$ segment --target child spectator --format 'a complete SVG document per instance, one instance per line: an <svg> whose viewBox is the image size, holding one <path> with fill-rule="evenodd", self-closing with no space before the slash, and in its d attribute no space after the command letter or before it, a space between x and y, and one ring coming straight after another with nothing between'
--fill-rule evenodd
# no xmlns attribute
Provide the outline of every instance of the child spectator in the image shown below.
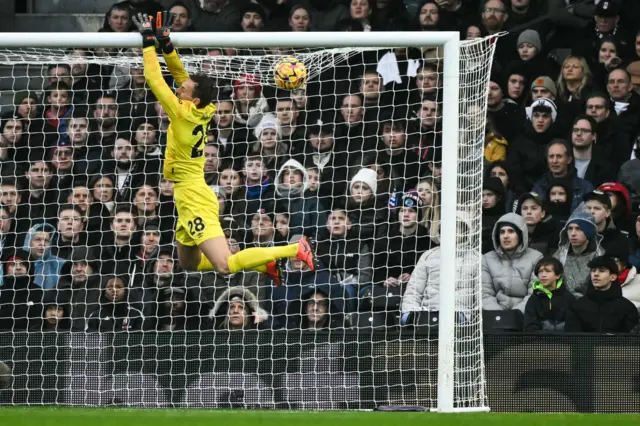
<svg viewBox="0 0 640 426"><path fill-rule="evenodd" d="M376 172L367 168L363 168L356 173L351 180L349 190L350 195L347 202L347 210L348 216L352 225L352 235L356 238L369 244L372 246L377 236L386 235L386 231L389 215L389 210L377 196L378 184Z"/></svg>
<svg viewBox="0 0 640 426"><path fill-rule="evenodd" d="M589 277L589 262L595 258L604 254L604 250L601 245L602 236L598 234L594 217L587 211L585 207L581 206L570 217L560 234L559 246L553 256L560 260L564 268L564 283L574 296L579 297L584 296L587 290L587 281Z"/></svg>
<svg viewBox="0 0 640 426"><path fill-rule="evenodd" d="M26 235L23 249L29 253L30 259L33 263L34 283L43 289L49 289L54 288L58 285L60 271L65 260L55 256L51 252L52 246L51 241L55 239L56 233L55 228L51 225L45 223L33 226Z"/></svg>
<svg viewBox="0 0 640 426"><path fill-rule="evenodd" d="M546 193L548 202L546 203L547 212L557 219L560 225L564 226L566 223L571 213L572 205L572 199L568 196L571 192L568 183L562 180L556 179L551 181L548 193Z"/></svg>
<svg viewBox="0 0 640 426"><path fill-rule="evenodd" d="M567 312L565 329L569 332L614 333L630 333L638 324L638 311L635 305L624 297L618 279L619 272L615 261L607 256L598 256L589 262L590 278L585 296L571 303Z"/></svg>
<svg viewBox="0 0 640 426"><path fill-rule="evenodd" d="M261 156L266 171L273 171L279 169L285 156L288 151L288 148L285 142L282 142L282 134L280 122L276 117L270 114L265 114L257 125L254 130L254 135L257 141L250 144L247 155L253 157Z"/></svg>
<svg viewBox="0 0 640 426"><path fill-rule="evenodd" d="M308 176L306 170L298 161L292 159L284 163L277 174L275 183L276 205L276 212L281 213L287 213L289 216L289 224L290 234L304 234L310 236L315 237L320 226L326 222L326 210L315 194L308 192Z"/></svg>
<svg viewBox="0 0 640 426"><path fill-rule="evenodd" d="M629 192L623 184L616 182L605 182L596 189L606 193L610 198L612 207L611 212L611 218L616 228L622 231L630 234L634 231L635 225L632 221L631 213L632 207Z"/></svg>
<svg viewBox="0 0 640 426"><path fill-rule="evenodd" d="M140 331L144 329L144 316L142 312L136 305L135 300L130 300L125 278L120 276L107 276L104 281L104 289L103 294L100 300L100 308L89 315L85 331L115 332L122 331Z"/></svg>
<svg viewBox="0 0 640 426"><path fill-rule="evenodd" d="M71 96L71 90L69 86L60 80L48 91L46 96L47 102L47 106L44 111L45 125L44 130L49 147L59 139L60 135L65 135L67 131L67 120L71 117L73 109L70 103Z"/></svg>
<svg viewBox="0 0 640 426"><path fill-rule="evenodd" d="M513 213L509 213L499 218L493 229L492 238L494 250L485 254L482 259L482 304L484 310L507 310L516 309L524 311L530 289L530 280L537 262L542 257L541 253L529 247L528 231L523 218Z"/></svg>
<svg viewBox="0 0 640 426"><path fill-rule="evenodd" d="M244 159L244 166L242 172L244 176L244 194L240 191L237 196L238 198L233 204L233 214L238 222L246 229L251 213L261 208L272 210L274 195L274 177L268 173L268 168L265 163L264 157L258 154L249 153ZM225 210L221 206L221 211Z"/></svg>
<svg viewBox="0 0 640 426"><path fill-rule="evenodd" d="M351 233L352 225L346 211L342 208L333 208L326 221L326 231L329 237L318 242L317 255L323 266L327 268L342 284L350 297L355 298L365 286L371 285L373 276L371 247L364 242L354 238Z"/></svg>
<svg viewBox="0 0 640 426"><path fill-rule="evenodd" d="M569 305L576 299L563 284L563 267L559 260L551 256L547 256L539 260L535 268L535 274L538 278L533 284L533 293L527 301L524 313L524 330L528 332L535 331L564 331L565 325L566 313Z"/></svg>
<svg viewBox="0 0 640 426"><path fill-rule="evenodd" d="M623 258L628 258L629 241L626 234L617 229L611 218L611 213L612 207L610 197L602 191L596 190L584 196L585 206L590 212L594 218L598 233L602 236L601 246L606 253L614 250L619 253L622 250L627 249L627 254Z"/></svg>
<svg viewBox="0 0 640 426"><path fill-rule="evenodd" d="M320 180L320 175L317 166L307 166L306 168L308 179L309 186L308 187L308 191L312 192L317 194L321 183Z"/></svg>
<svg viewBox="0 0 640 426"><path fill-rule="evenodd" d="M640 275L637 268L633 266L629 263L628 254L625 247L620 250L613 249L605 254L614 260L618 268L618 282L622 288L622 296L632 302L640 311Z"/></svg>

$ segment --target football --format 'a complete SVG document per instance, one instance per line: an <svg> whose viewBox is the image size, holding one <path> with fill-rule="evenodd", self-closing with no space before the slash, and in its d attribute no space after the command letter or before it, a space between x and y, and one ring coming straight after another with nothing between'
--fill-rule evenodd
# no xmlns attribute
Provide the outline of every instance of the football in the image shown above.
<svg viewBox="0 0 640 426"><path fill-rule="evenodd" d="M278 88L286 90L294 90L299 88L305 84L307 77L307 70L304 64L294 57L286 57L279 61L275 67L274 72L275 82Z"/></svg>

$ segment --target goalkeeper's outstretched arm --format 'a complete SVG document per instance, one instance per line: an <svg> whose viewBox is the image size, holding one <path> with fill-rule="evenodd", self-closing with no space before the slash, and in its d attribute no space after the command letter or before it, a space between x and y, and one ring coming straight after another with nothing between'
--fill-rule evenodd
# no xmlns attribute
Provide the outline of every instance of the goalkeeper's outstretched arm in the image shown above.
<svg viewBox="0 0 640 426"><path fill-rule="evenodd" d="M132 19L143 37L143 49L144 73L147 83L171 120L178 115L179 100L164 79L156 54L155 47L155 35L153 25L153 17L142 14L139 14Z"/></svg>
<svg viewBox="0 0 640 426"><path fill-rule="evenodd" d="M164 56L167 66L172 76L175 80L178 86L181 86L183 82L191 78L186 71L170 39L170 29L176 16L168 11L163 12L158 12L156 18L156 39L157 39Z"/></svg>

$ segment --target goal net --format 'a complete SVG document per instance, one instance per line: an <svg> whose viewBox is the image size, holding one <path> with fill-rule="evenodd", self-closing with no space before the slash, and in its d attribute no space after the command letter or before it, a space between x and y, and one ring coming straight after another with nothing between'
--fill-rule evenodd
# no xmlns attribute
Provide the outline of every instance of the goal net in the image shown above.
<svg viewBox="0 0 640 426"><path fill-rule="evenodd" d="M207 74L216 85L216 112L206 132L204 178L219 200L219 217L230 251L295 243L302 235L315 239L320 267L312 272L295 258L286 260L280 286L255 270L229 275L185 271L179 267L174 231L177 217L173 196L174 184L161 176L169 123L166 113L145 82L140 48L94 49L20 47L0 50L0 359L3 363L0 404L298 409L370 409L385 406L420 406L438 409L438 378L451 381L454 410L479 410L487 407L483 366L479 239L486 94L494 47L490 38L461 42L458 100L444 96L448 81L442 47L300 49L178 48L187 72ZM309 71L307 85L288 93L275 88L272 66L289 55L301 60ZM456 173L455 209L441 209L448 195L440 190L445 174ZM450 359L438 361L439 345L446 338L453 345ZM455 259L440 256L441 241L455 241ZM455 282L439 283L441 270L454 267ZM443 337L438 326L442 317L455 319ZM444 293L455 297L450 310L439 308ZM458 105L459 116L443 115L449 101ZM442 140L445 127L457 131L457 140ZM455 224L456 236L446 234L447 224ZM163 64L167 85L176 86ZM452 375L441 369L448 362L453 364Z"/></svg>

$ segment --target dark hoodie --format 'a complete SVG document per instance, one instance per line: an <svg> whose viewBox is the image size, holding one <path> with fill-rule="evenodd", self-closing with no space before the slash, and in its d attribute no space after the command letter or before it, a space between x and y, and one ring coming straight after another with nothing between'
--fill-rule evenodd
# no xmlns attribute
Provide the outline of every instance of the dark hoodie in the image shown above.
<svg viewBox="0 0 640 426"><path fill-rule="evenodd" d="M585 296L572 302L567 310L565 331L570 332L617 333L628 333L638 325L638 311L633 303L622 296L622 288L616 279L608 290L604 291L596 290L591 281Z"/></svg>
<svg viewBox="0 0 640 426"><path fill-rule="evenodd" d="M114 303L106 298L104 294L104 290L108 281L111 277L105 277L103 284L103 292L99 302L101 307L89 315L86 322L86 330L91 331L109 332L128 331L139 331L143 329L145 317L137 305L134 300L129 300L129 296L130 292L125 283L125 293L122 301Z"/></svg>
<svg viewBox="0 0 640 426"><path fill-rule="evenodd" d="M0 286L0 330L11 330L15 331L26 330L32 326L41 316L42 311L41 302L43 298L43 289L33 283L33 267L30 267L26 275L22 276L6 276L6 267L7 263L5 260L2 270L2 286ZM28 260L28 253L23 251L19 251L14 255L22 260ZM9 258L14 257L13 253Z"/></svg>
<svg viewBox="0 0 640 426"><path fill-rule="evenodd" d="M324 325L323 329L330 329L336 327L340 327L344 319L344 307L341 297L335 298L336 295L334 291L332 299L331 288L325 285L322 285L305 289L300 295L299 300L291 301L288 307L288 315L293 317L291 323L297 323L296 328L309 329L309 325L306 313L307 305L312 298L314 294L323 294L328 304L328 312L329 318L328 322Z"/></svg>

